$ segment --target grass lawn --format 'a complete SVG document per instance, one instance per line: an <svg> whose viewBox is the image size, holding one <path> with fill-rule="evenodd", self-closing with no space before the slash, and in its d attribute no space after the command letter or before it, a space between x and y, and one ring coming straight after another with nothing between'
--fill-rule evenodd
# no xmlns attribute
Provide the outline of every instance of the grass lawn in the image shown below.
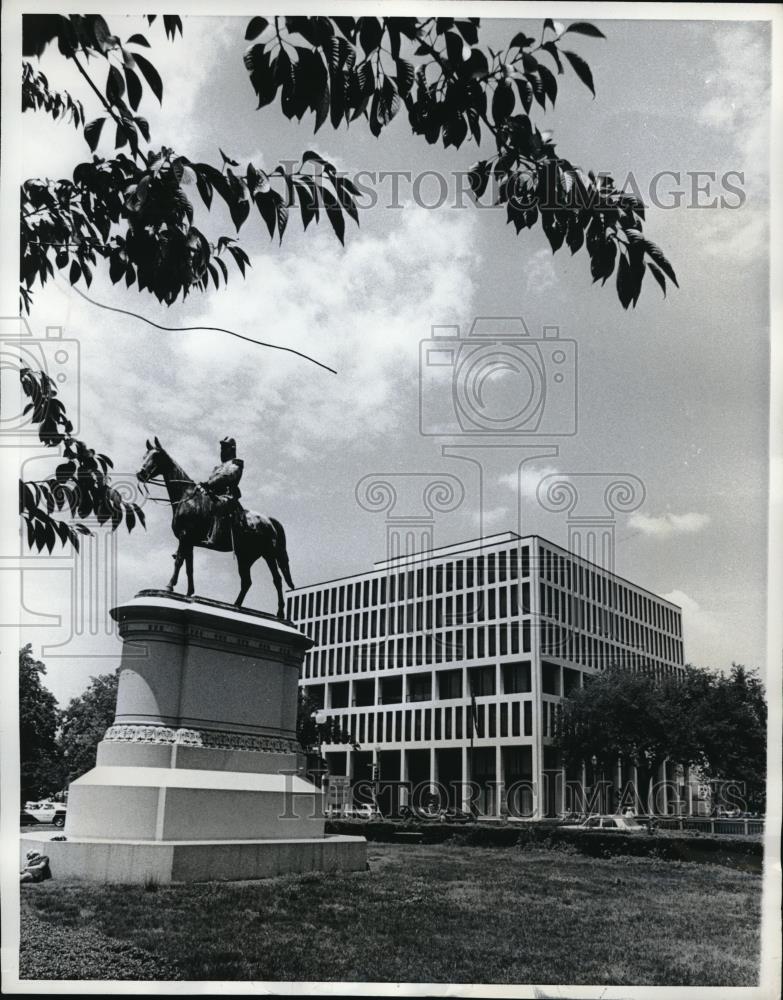
<svg viewBox="0 0 783 1000"><path fill-rule="evenodd" d="M54 881L23 888L21 977L287 981L334 981L741 986L756 985L758 976L761 876L716 866L627 857L594 859L562 850L368 844L370 872L332 875L289 876L260 881L162 887L150 892L143 887L95 886Z"/></svg>

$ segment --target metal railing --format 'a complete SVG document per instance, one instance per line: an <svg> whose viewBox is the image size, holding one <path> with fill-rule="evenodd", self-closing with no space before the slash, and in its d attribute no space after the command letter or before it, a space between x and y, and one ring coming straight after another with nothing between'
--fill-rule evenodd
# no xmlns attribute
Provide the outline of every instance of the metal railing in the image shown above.
<svg viewBox="0 0 783 1000"><path fill-rule="evenodd" d="M682 817L666 817L656 818L656 824L658 828L664 830L669 829L717 834L742 835L756 835L763 834L764 828L764 818L742 817L696 817L684 816Z"/></svg>

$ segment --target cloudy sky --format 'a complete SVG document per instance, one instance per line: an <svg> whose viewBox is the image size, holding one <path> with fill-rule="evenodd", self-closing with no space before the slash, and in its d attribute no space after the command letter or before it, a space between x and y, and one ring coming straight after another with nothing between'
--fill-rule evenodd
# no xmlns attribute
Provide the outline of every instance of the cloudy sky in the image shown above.
<svg viewBox="0 0 783 1000"><path fill-rule="evenodd" d="M571 74L561 80L558 108L536 119L555 133L560 153L587 169L632 177L647 202L653 184L664 207L648 208L648 233L670 256L681 286L666 299L648 278L636 310L623 311L612 286L592 286L585 254L552 256L541 230L515 236L502 211L454 205L455 176L481 157L474 144L444 151L410 135L404 113L376 140L361 121L337 132L287 122L275 109L258 110L242 61L246 18L185 17L184 38L170 44L158 25L146 31L165 84L162 109L146 93L142 107L156 140L196 159L219 163L218 146L237 159L269 168L312 147L348 172L437 171L449 178L450 197L437 209L415 204L413 185L403 180L395 207L389 179L377 183L378 204L361 212L359 229L349 222L345 249L324 226L304 232L293 217L282 247L272 244L257 216L244 225L241 239L253 262L246 281L232 273L228 287L165 309L149 296L114 287L99 273L89 295L168 325L215 325L307 351L339 371L335 376L293 357L218 334L163 332L87 304L62 283L36 292L30 323L36 336L55 323L80 344L80 372L62 390L73 409L79 384L81 436L114 459L120 480L139 469L147 436L156 435L194 478L204 478L217 459L219 438L231 433L247 466L241 488L248 506L280 518L287 530L293 577L299 585L367 569L385 554L386 520L356 503L356 484L370 473L448 473L462 480L466 500L434 522L436 545L518 527L517 489L522 491L522 530L567 543L566 515L543 510L535 496L539 480L547 474L628 473L643 481L646 498L636 512L616 515L616 571L683 606L686 659L722 669L734 660L763 668L765 646L768 377L768 215L769 29L763 22L601 21L607 40L574 37L573 48L591 62L597 99ZM523 317L533 339L548 325L577 344L578 430L573 436L540 439L551 451L516 474L526 444L502 453L476 450L472 458L485 464L481 502L476 465L442 453L459 439L420 434L419 347L434 325L469 327L478 316ZM49 664L48 683L61 701L81 691L91 675L116 666L117 639L86 635L72 636L72 572L67 554L45 572L25 571L23 636ZM148 530L120 537L115 571L119 599L167 582L174 546L165 506L147 503ZM89 151L72 127L27 114L19 154L23 176L67 176ZM197 593L232 601L237 587L232 557L196 551ZM89 118L99 113L94 98L57 54L48 51L41 64L51 81L82 98ZM538 21L485 21L485 41L497 48L519 30L540 31ZM248 605L272 610L275 599L265 566L257 566ZM728 171L743 194L709 207ZM112 29L124 38L141 28L137 18L112 17ZM418 184L419 202L435 203L440 188L431 176ZM714 176L706 193L693 190L695 171ZM230 234L232 224L217 211L208 226Z"/></svg>

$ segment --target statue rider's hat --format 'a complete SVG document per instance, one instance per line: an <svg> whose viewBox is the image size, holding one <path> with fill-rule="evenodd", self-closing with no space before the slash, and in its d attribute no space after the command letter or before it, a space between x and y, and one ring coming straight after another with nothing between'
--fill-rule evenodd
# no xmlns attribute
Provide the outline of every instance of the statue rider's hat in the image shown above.
<svg viewBox="0 0 783 1000"><path fill-rule="evenodd" d="M236 442L234 438L227 436L220 441L221 454L230 457L236 457Z"/></svg>

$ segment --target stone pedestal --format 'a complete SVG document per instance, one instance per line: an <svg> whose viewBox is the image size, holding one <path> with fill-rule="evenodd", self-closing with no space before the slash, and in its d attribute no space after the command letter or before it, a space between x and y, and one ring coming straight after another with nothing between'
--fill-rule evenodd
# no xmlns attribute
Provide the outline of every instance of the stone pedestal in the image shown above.
<svg viewBox="0 0 783 1000"><path fill-rule="evenodd" d="M244 879L311 870L354 870L366 868L366 843L362 837L325 837L321 790L297 774L296 712L299 669L311 641L290 624L264 614L198 598L186 598L160 591L142 591L132 600L110 611L124 641L115 719L98 748L96 767L70 785L64 842L24 835L22 853L34 846L50 857L54 875L120 882Z"/></svg>

